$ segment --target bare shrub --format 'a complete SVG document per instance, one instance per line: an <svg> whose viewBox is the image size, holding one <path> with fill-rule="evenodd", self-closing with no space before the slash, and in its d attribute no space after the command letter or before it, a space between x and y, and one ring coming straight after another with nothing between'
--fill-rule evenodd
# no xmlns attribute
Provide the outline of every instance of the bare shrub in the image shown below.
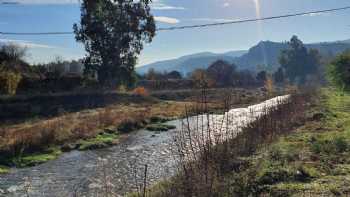
<svg viewBox="0 0 350 197"><path fill-rule="evenodd" d="M179 174L166 187L162 188L162 196L215 196L218 194L226 194L229 196L240 196L235 191L233 185L239 185L232 180L227 180L227 174L237 172L246 165L245 161L240 159L241 157L251 155L259 148L270 143L277 137L286 134L297 123L304 119L303 111L304 105L303 97L300 95L294 95L285 100L277 100L275 105L259 108L259 111L251 110L242 115L242 117L232 116L227 113L218 119L215 115L212 116L205 112L207 108L205 102L195 108L194 111L202 115L191 117L187 116L184 121L182 129L179 130L175 138L176 155L178 159ZM225 101L227 107L230 101ZM207 101L204 97L202 100Z"/></svg>

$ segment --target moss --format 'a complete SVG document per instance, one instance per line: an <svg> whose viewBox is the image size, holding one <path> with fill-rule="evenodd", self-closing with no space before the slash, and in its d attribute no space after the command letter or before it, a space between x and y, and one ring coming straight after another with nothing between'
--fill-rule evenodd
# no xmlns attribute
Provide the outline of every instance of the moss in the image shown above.
<svg viewBox="0 0 350 197"><path fill-rule="evenodd" d="M0 165L0 174L5 174L9 172L10 171L9 167L3 166Z"/></svg>
<svg viewBox="0 0 350 197"><path fill-rule="evenodd" d="M26 167L35 166L46 162L52 160L56 159L58 156L62 154L61 150L57 147L53 147L46 150L42 153L38 153L26 154L17 158L13 159L13 163L14 163L16 167L22 167L20 168Z"/></svg>
<svg viewBox="0 0 350 197"><path fill-rule="evenodd" d="M80 140L78 144L78 149L81 150L87 150L98 149L108 147L115 144L119 136L116 134L107 133L103 133L98 135L94 138L89 139L85 140Z"/></svg>
<svg viewBox="0 0 350 197"><path fill-rule="evenodd" d="M158 124L153 124L146 127L146 129L150 131L163 132L171 130L176 128L177 127L172 125Z"/></svg>

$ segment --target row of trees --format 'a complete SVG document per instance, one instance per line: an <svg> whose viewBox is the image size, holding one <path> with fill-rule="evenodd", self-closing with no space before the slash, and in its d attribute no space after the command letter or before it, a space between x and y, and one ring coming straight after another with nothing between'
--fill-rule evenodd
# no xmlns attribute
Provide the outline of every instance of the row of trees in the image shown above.
<svg viewBox="0 0 350 197"><path fill-rule="evenodd" d="M246 86L263 85L269 80L277 84L287 83L294 84L304 84L314 79L318 80L318 84L322 75L320 70L321 66L321 56L317 50L312 49L308 50L304 45L302 41L295 36L293 36L288 44L289 44L289 48L281 52L280 59L280 66L275 72L271 73L263 70L257 73L247 70L238 70L235 65L221 60L215 62L206 69L198 69L189 74L186 78L198 83L199 86L221 87ZM153 80L159 80L157 81L172 79L181 79L182 77L180 73L176 71L160 73L155 71L154 69L150 69L148 73L143 76L142 79Z"/></svg>
<svg viewBox="0 0 350 197"><path fill-rule="evenodd" d="M64 61L60 58L56 58L56 60L46 64L30 65L24 60L26 56L27 52L26 48L21 47L12 44L8 45L0 46L0 93L14 95L18 89L27 93L30 92L44 92L67 91L72 89L81 85L83 81L82 72L83 66L81 62L77 61Z"/></svg>
<svg viewBox="0 0 350 197"><path fill-rule="evenodd" d="M197 83L197 86L214 87L235 87L260 86L265 84L267 80L272 80L273 76L266 72L267 71L262 71L256 74L254 72L247 70L237 70L237 68L234 64L230 64L227 62L220 60L214 63L207 69L198 69L194 71L190 74L190 78ZM274 81L277 83L284 81L284 74L279 71L274 75L277 80Z"/></svg>

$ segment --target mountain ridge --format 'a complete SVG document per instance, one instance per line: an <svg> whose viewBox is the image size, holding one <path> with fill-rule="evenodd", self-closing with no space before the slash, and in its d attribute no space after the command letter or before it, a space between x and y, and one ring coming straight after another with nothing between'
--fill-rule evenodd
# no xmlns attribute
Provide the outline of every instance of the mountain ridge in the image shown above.
<svg viewBox="0 0 350 197"><path fill-rule="evenodd" d="M229 51L224 53L219 53L205 52L192 54L173 59L156 62L135 68L139 74L145 74L148 70L152 68L159 72L167 71L167 72L175 70L180 72L184 75L196 69L201 68L205 69L208 67L214 62L218 60L224 60L237 66L241 70L247 69L250 70L255 71L258 65L264 65L266 69L273 71L277 69L280 66L278 60L281 51L288 48L287 42L260 41L259 43L248 50ZM314 48L320 51L321 55L328 56L334 56L350 48L350 39L345 40L330 42L324 42L305 44L308 49Z"/></svg>

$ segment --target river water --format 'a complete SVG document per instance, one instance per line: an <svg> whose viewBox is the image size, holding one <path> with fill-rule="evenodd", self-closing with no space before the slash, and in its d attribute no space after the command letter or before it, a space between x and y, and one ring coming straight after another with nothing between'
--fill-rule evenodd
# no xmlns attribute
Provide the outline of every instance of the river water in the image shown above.
<svg viewBox="0 0 350 197"><path fill-rule="evenodd" d="M111 191L117 196L136 189L138 185L142 182L145 165L147 164L147 183L151 184L166 178L170 177L176 173L176 159L173 154L175 131L180 129L187 120L174 120L166 124L177 126L177 129L157 134L146 130L141 130L133 133L119 144L109 148L84 152L74 151L64 154L57 159L35 167L20 169L12 169L10 173L5 175L0 175L0 196L8 196L12 197L27 196L59 197L80 196L92 196L94 197L103 196L103 192ZM233 117L234 122L225 123L226 129L232 129L238 131L236 126L248 123L263 113L264 109L275 106L283 100L287 100L288 96L274 98L257 105L246 108L233 109L223 115L212 115L210 119L222 125L223 121L228 120L228 116ZM198 126L198 116L190 118L191 126ZM217 124L212 124L218 134L223 127L216 128ZM202 118L200 124L203 125L208 122Z"/></svg>

